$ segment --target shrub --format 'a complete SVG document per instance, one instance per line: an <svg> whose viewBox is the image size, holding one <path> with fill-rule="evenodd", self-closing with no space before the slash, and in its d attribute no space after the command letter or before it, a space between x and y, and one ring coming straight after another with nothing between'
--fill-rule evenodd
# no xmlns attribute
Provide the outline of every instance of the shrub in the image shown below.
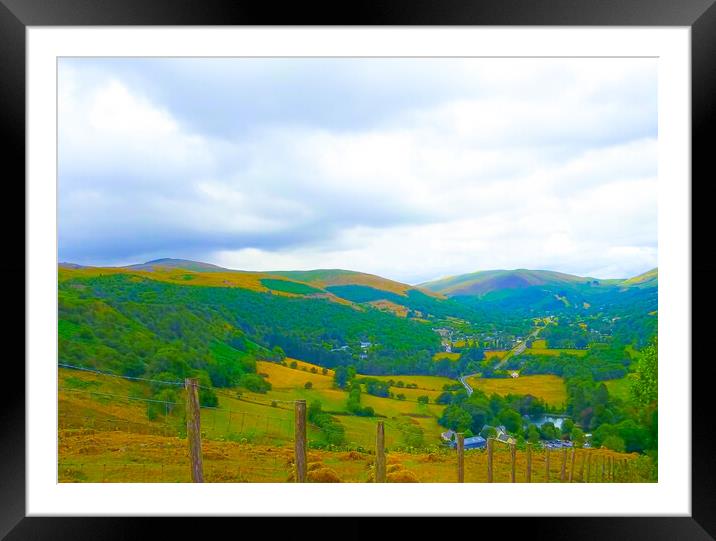
<svg viewBox="0 0 716 541"><path fill-rule="evenodd" d="M253 392L261 393L265 393L272 388L271 383L267 381L260 376L256 374L244 374L240 380L240 386L241 386Z"/></svg>

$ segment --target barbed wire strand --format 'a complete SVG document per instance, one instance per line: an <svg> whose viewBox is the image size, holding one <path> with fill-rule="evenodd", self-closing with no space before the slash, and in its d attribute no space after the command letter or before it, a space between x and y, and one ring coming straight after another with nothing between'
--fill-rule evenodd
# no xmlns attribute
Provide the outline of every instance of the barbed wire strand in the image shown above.
<svg viewBox="0 0 716 541"><path fill-rule="evenodd" d="M185 386L185 382L174 382L158 380L153 379L122 375L105 372L90 368L77 366L64 363L58 363L59 368L60 367L83 371L105 376L113 377L135 381L142 381L146 382L170 385Z"/></svg>

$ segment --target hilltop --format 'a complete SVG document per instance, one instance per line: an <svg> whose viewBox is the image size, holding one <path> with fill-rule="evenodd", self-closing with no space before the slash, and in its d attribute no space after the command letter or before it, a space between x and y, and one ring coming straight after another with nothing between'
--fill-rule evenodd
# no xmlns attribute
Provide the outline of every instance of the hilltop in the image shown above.
<svg viewBox="0 0 716 541"><path fill-rule="evenodd" d="M488 270L453 276L420 284L423 288L449 296L470 295L483 295L490 292L506 289L516 289L544 285L582 284L599 283L596 278L583 277L546 270L537 270L518 269L514 270Z"/></svg>

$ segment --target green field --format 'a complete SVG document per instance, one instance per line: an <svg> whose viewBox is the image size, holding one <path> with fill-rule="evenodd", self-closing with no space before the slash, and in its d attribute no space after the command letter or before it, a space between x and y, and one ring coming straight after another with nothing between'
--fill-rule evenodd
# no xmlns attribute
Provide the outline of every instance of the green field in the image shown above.
<svg viewBox="0 0 716 541"><path fill-rule="evenodd" d="M616 398L626 401L630 399L630 390L631 380L628 376L623 378L612 380L608 380L604 382L608 390L610 395Z"/></svg>

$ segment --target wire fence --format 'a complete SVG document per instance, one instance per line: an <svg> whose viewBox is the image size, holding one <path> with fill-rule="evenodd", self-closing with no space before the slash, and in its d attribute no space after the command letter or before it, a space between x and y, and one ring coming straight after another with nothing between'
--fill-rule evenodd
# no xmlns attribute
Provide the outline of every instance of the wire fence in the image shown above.
<svg viewBox="0 0 716 541"><path fill-rule="evenodd" d="M306 413L305 400L269 400L242 396L227 390L210 389L218 396L218 405L198 408L199 433L195 436L188 429L191 416L188 384L104 373L90 368L61 364L60 366L89 373L90 379L61 378L59 387L58 432L58 482L149 483L192 482L197 459L189 441L194 437L199 438L199 460L204 482L497 482L639 482L650 481L650 464L634 455L625 455L599 449L544 449L536 445L518 449L492 440L488 448L460 450L426 444L421 421L411 418L354 417L326 415L319 418ZM171 389L171 399L160 399L143 385L134 387L135 382ZM129 387L107 382L129 380ZM209 388L196 385L198 393Z"/></svg>

